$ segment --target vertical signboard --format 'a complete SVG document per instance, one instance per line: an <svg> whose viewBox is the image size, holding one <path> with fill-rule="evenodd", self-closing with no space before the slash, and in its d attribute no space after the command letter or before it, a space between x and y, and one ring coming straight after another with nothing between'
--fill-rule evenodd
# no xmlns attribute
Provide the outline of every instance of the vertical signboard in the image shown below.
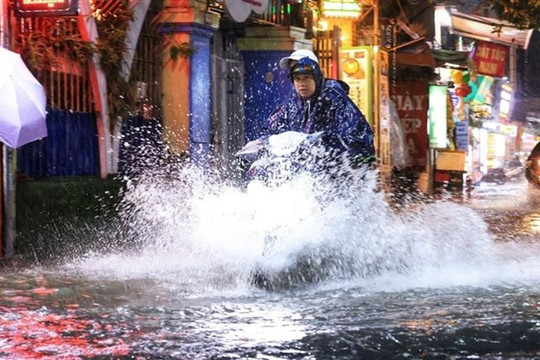
<svg viewBox="0 0 540 360"><path fill-rule="evenodd" d="M442 148L447 148L447 87L443 85L430 85L429 88L429 144L431 148L441 149Z"/></svg>
<svg viewBox="0 0 540 360"><path fill-rule="evenodd" d="M468 129L468 125L469 125L467 120L455 123L455 141L456 149L459 150L467 151L468 149L469 142Z"/></svg>
<svg viewBox="0 0 540 360"><path fill-rule="evenodd" d="M492 132L487 132L487 155L488 159L500 158L504 158L506 153L506 136L503 134Z"/></svg>
<svg viewBox="0 0 540 360"><path fill-rule="evenodd" d="M411 166L421 167L425 167L427 163L427 151L428 147L427 130L428 96L428 82L404 82L396 84L395 93L393 98L405 135Z"/></svg>
<svg viewBox="0 0 540 360"><path fill-rule="evenodd" d="M499 119L502 123L506 123L509 119L510 114L512 110L513 89L511 85L507 83L502 84L500 93L499 112Z"/></svg>
<svg viewBox="0 0 540 360"><path fill-rule="evenodd" d="M369 46L358 46L360 47L343 48L340 53L340 59L341 79L347 83L350 87L349 95L353 101L361 110L370 124L373 125L372 106L372 48Z"/></svg>
<svg viewBox="0 0 540 360"><path fill-rule="evenodd" d="M382 170L383 174L391 172L391 160L390 137L391 125L389 84L388 73L388 51L380 50L380 65L379 88L380 105L379 109L380 127L380 157Z"/></svg>

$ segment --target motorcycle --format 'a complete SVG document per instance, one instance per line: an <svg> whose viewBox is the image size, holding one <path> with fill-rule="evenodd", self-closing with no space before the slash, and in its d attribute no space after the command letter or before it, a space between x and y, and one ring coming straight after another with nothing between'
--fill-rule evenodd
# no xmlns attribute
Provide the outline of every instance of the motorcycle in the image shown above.
<svg viewBox="0 0 540 360"><path fill-rule="evenodd" d="M329 140L326 134L321 132L311 134L289 131L277 135L265 136L247 143L235 156L241 160L244 174L244 178L247 186L255 181L270 187L278 187L304 174L313 177L313 182L328 185L328 181L335 183L330 186L336 189L345 185L346 181L350 176L346 160L336 148L328 146ZM294 250L289 254L293 260L291 265L277 271L266 266L266 262L272 262L272 258L276 253L276 245L279 241L274 233L268 233L264 239L263 261L254 268L251 274L250 281L251 285L266 290L275 290L288 289L318 282L329 276L329 269L337 269L342 264L333 264L333 255L324 253L321 249L313 250L308 247ZM331 195L323 192L319 199L322 207L330 197L335 197L337 192L333 191Z"/></svg>
<svg viewBox="0 0 540 360"><path fill-rule="evenodd" d="M244 170L244 178L247 183L257 180L269 186L278 186L284 182L302 173L308 173L314 176L333 174L341 171L345 160L339 151L334 147L329 146L330 141L340 141L333 138L329 140L328 135L323 132L308 134L293 131L289 131L274 135L264 136L249 142L235 154ZM344 144L340 144L344 148Z"/></svg>

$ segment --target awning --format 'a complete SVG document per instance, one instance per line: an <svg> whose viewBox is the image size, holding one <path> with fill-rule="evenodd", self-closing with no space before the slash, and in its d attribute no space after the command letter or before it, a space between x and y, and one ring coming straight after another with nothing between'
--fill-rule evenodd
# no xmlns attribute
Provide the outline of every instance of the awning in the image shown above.
<svg viewBox="0 0 540 360"><path fill-rule="evenodd" d="M458 35L475 39L494 42L506 45L517 45L525 49L528 47L529 41L534 30L521 30L506 22L491 18L461 13L453 10L451 14L452 25L454 33ZM496 28L500 26L500 32L495 32Z"/></svg>
<svg viewBox="0 0 540 360"><path fill-rule="evenodd" d="M392 51L396 51L397 55L396 59L398 64L412 66L416 66L429 67L434 69L436 65L435 61L429 47L423 38L420 38L404 44L403 43L389 50Z"/></svg>
<svg viewBox="0 0 540 360"><path fill-rule="evenodd" d="M417 53L397 52L397 60L398 64L406 65L411 66L418 66L429 67L433 69L435 68L436 64L431 53L431 52L427 51L429 52Z"/></svg>
<svg viewBox="0 0 540 360"><path fill-rule="evenodd" d="M444 66L444 64L449 63L460 66L464 67L468 66L469 55L469 51L460 51L440 49L431 49L432 54L437 66Z"/></svg>

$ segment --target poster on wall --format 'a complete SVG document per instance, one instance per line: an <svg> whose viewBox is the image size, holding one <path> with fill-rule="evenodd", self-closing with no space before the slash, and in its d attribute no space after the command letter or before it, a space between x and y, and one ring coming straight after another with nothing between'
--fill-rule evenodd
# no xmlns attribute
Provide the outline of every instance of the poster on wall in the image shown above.
<svg viewBox="0 0 540 360"><path fill-rule="evenodd" d="M370 124L373 125L372 106L372 48L369 46L358 46L360 47L343 48L340 53L340 59L341 79L347 83L350 87L349 96L360 109L363 113Z"/></svg>
<svg viewBox="0 0 540 360"><path fill-rule="evenodd" d="M421 167L425 167L427 162L427 151L428 147L427 128L428 98L428 82L402 82L396 84L395 93L392 97L404 130L409 157L412 166Z"/></svg>

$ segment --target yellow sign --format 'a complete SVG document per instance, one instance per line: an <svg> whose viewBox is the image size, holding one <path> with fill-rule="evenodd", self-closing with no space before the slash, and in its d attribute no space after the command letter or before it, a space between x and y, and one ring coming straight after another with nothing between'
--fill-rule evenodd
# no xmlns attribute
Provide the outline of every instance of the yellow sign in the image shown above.
<svg viewBox="0 0 540 360"><path fill-rule="evenodd" d="M360 109L370 124L373 125L372 112L372 47L368 46L360 46L349 48L342 48L340 55L340 62L341 80L345 81L350 87L349 96Z"/></svg>

